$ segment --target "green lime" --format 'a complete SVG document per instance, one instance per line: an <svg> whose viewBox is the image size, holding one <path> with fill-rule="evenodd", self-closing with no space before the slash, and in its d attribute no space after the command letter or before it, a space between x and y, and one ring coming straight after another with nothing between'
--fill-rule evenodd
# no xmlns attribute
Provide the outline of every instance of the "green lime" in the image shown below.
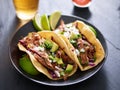
<svg viewBox="0 0 120 90"><path fill-rule="evenodd" d="M24 55L21 59L20 57L19 63L20 67L26 72L32 75L36 75L39 74L39 73L33 65L28 56L26 55Z"/></svg>
<svg viewBox="0 0 120 90"><path fill-rule="evenodd" d="M53 30L54 30L61 16L61 12L57 11L56 11L52 13L49 18L50 25L52 29Z"/></svg>
<svg viewBox="0 0 120 90"><path fill-rule="evenodd" d="M41 25L41 16L38 14L36 14L33 20L33 24L36 30L37 29L39 31L43 30L42 26Z"/></svg>
<svg viewBox="0 0 120 90"><path fill-rule="evenodd" d="M50 26L48 16L45 14L41 16L41 25L44 31L45 30L50 30Z"/></svg>
<svg viewBox="0 0 120 90"><path fill-rule="evenodd" d="M88 27L89 27L91 31L94 31L92 32L96 35L94 36L97 36L97 32L96 31L93 27L88 25Z"/></svg>

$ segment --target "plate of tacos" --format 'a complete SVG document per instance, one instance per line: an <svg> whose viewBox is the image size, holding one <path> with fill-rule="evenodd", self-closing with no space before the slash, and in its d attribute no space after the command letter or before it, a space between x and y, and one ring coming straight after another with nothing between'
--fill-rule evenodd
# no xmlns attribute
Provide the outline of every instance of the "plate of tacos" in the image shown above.
<svg viewBox="0 0 120 90"><path fill-rule="evenodd" d="M93 25L88 22L84 19L73 16L62 15L59 21L57 26L54 30L50 31L45 30L37 32L33 25L32 21L29 22L22 27L18 30L15 33L11 39L9 49L9 53L11 61L13 65L19 73L20 73L27 78L35 82L46 85L53 86L62 86L75 84L83 81L89 78L99 71L104 64L107 56L107 47L105 39L101 32Z"/></svg>

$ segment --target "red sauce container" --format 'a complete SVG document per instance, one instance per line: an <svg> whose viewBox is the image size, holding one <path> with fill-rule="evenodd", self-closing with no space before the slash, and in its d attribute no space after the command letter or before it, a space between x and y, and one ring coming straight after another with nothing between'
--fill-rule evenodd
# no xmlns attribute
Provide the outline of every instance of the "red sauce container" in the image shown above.
<svg viewBox="0 0 120 90"><path fill-rule="evenodd" d="M82 8L86 8L87 7L91 4L92 0L72 0L73 4L78 7Z"/></svg>

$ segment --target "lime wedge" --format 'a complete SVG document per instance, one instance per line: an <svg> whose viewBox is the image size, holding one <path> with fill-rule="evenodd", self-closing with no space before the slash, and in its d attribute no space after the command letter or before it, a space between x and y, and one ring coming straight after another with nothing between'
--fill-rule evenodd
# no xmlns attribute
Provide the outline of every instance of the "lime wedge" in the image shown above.
<svg viewBox="0 0 120 90"><path fill-rule="evenodd" d="M57 11L56 11L52 13L49 18L51 29L54 30L61 16L61 12Z"/></svg>
<svg viewBox="0 0 120 90"><path fill-rule="evenodd" d="M50 30L50 26L48 16L45 14L41 16L41 25L44 31L45 30Z"/></svg>
<svg viewBox="0 0 120 90"><path fill-rule="evenodd" d="M26 55L24 55L21 59L20 57L19 63L20 67L26 72L32 75L36 75L39 74L39 73L33 65L28 56Z"/></svg>
<svg viewBox="0 0 120 90"><path fill-rule="evenodd" d="M33 24L36 30L40 31L43 30L41 24L41 16L38 14L37 13L33 19Z"/></svg>
<svg viewBox="0 0 120 90"><path fill-rule="evenodd" d="M95 35L96 36L97 36L97 32L96 31L93 27L88 25L88 26L90 29Z"/></svg>

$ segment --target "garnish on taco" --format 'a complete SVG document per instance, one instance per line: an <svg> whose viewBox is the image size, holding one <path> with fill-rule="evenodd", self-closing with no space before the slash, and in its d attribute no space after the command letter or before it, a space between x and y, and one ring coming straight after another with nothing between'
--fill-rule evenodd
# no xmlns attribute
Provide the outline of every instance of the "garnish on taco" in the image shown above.
<svg viewBox="0 0 120 90"><path fill-rule="evenodd" d="M61 21L61 25L53 32L60 34L58 35L63 38L70 51L68 52L70 52L73 59L77 63L81 70L82 71L84 71L94 67L100 63L103 59L105 55L105 53L101 43L100 42L97 38L94 32L91 30L90 29L88 25L81 21L77 21L79 20L76 21L68 24L64 24L64 21Z"/></svg>
<svg viewBox="0 0 120 90"><path fill-rule="evenodd" d="M77 69L77 65L74 60L71 59L70 54L65 53L69 51L69 50L64 40L55 33L51 31L42 31L40 32L32 32L30 33L25 37L20 40L19 41L18 46L20 50L27 53L28 54L31 61L34 66L37 70L45 75L49 78L53 80L57 80L62 79L66 80L67 78L75 73Z"/></svg>

